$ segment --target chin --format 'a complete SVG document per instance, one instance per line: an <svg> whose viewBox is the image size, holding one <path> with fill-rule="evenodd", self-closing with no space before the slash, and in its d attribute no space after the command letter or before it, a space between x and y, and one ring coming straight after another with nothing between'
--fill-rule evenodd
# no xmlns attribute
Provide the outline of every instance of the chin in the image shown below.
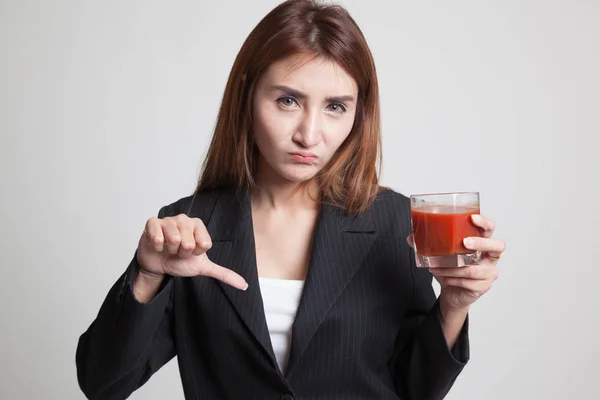
<svg viewBox="0 0 600 400"><path fill-rule="evenodd" d="M292 182L299 183L305 182L310 180L314 178L318 171L316 167L312 166L286 166L286 167L279 169L278 173L285 179Z"/></svg>

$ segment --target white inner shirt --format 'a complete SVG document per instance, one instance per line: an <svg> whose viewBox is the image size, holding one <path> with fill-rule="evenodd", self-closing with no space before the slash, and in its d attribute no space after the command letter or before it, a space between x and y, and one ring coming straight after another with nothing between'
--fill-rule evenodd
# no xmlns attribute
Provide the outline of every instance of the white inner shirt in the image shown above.
<svg viewBox="0 0 600 400"><path fill-rule="evenodd" d="M263 301L267 325L269 332L274 353L280 369L284 373L287 366L291 341L292 325L294 321L304 285L304 280L291 280L267 278L259 277L259 283Z"/></svg>

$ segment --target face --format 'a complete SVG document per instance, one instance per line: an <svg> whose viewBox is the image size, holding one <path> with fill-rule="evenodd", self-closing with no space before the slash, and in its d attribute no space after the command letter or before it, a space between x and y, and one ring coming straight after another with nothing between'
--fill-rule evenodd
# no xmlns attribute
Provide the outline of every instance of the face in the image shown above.
<svg viewBox="0 0 600 400"><path fill-rule="evenodd" d="M257 179L266 178L282 179L291 182L304 182L310 180L330 161L334 154L347 137L353 127L356 109L358 91L357 82L336 63L320 58L311 59L295 57L283 60L272 65L259 81L256 89L253 106L254 138L260 153Z"/></svg>

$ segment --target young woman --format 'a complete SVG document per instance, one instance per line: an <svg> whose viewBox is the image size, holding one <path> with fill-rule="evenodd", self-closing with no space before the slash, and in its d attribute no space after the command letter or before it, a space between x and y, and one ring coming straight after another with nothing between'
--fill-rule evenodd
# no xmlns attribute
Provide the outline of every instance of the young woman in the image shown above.
<svg viewBox="0 0 600 400"><path fill-rule="evenodd" d="M470 305L490 288L497 275L495 264L504 249L504 241L492 238L494 223L481 215L473 219L483 233L465 246L485 252L484 262L476 266L438 270L417 269L407 239L411 233L409 199L378 184L377 168L381 147L378 84L372 55L358 26L343 8L299 0L284 2L268 14L249 35L235 61L227 83L212 142L195 193L162 208L157 217L149 219L129 267L108 294L94 322L80 338L77 351L78 382L84 393L92 399L125 399L177 354L186 399L443 399L468 359L467 315ZM432 274L441 283L441 294L436 300L431 284Z"/></svg>

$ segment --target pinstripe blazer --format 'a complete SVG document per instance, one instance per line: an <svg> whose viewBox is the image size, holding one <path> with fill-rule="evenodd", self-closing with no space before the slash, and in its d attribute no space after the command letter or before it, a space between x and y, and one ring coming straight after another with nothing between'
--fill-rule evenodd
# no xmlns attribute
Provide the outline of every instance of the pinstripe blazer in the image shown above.
<svg viewBox="0 0 600 400"><path fill-rule="evenodd" d="M406 197L391 190L382 191L368 211L360 216L349 216L342 209L329 205L321 206L306 282L292 330L291 351L285 376L279 370L270 341L258 281L250 203L247 191L222 188L199 193L196 197L183 198L159 210L159 218L183 213L203 219L214 243L208 254L211 260L241 274L250 285L247 291L240 291L209 277L178 278L168 277L154 299L145 305L136 301L132 293L132 278L137 267L135 255L122 276L110 290L96 318L79 340L76 357L78 383L89 399L124 399L148 380L154 372L176 355L186 399L328 399L384 399L425 400L442 399L450 389L469 357L467 320L452 351L447 348L429 271L415 267L413 253L405 240L411 231L409 202Z"/></svg>

